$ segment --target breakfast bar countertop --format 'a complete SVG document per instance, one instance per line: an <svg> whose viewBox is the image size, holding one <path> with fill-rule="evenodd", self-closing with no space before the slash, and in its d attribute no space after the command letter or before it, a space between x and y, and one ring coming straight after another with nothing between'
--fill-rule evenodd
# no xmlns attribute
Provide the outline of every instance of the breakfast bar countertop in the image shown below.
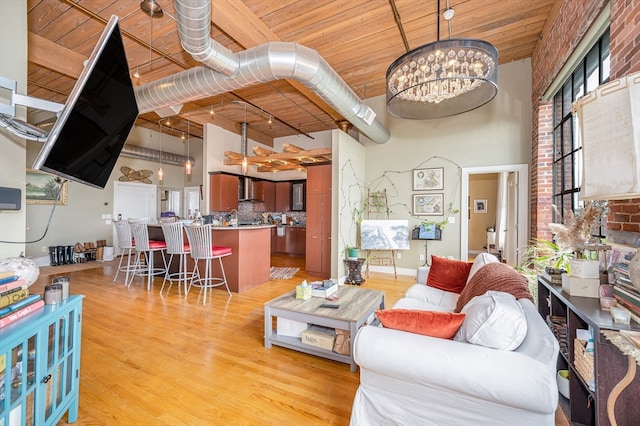
<svg viewBox="0 0 640 426"><path fill-rule="evenodd" d="M249 225L227 226L223 226L221 225L217 226L213 226L212 229L217 231L219 230L223 230L221 231L227 230L231 231L234 230L255 229L272 228L276 226L277 225L267 224L251 224Z"/></svg>

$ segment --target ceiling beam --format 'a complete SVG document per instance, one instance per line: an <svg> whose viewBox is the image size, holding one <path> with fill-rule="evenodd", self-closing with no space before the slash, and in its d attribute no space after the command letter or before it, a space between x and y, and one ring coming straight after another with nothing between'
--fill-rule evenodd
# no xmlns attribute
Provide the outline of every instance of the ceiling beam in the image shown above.
<svg viewBox="0 0 640 426"><path fill-rule="evenodd" d="M282 40L269 28L240 0L220 0L212 3L211 19L213 23L246 49L268 42L277 42ZM289 80L285 80L303 95L327 114L335 121L339 121L344 120L344 117L328 104L318 95L300 82Z"/></svg>
<svg viewBox="0 0 640 426"><path fill-rule="evenodd" d="M87 57L36 34L32 32L28 32L28 60L33 63L77 79L84 68L83 64Z"/></svg>

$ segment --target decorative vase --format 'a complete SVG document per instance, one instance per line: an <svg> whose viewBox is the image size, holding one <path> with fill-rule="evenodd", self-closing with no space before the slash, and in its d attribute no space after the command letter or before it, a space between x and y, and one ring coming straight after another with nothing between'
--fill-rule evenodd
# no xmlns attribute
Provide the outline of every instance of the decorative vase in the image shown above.
<svg viewBox="0 0 640 426"><path fill-rule="evenodd" d="M628 265L628 269L629 277L634 287L640 291L640 254L636 253Z"/></svg>

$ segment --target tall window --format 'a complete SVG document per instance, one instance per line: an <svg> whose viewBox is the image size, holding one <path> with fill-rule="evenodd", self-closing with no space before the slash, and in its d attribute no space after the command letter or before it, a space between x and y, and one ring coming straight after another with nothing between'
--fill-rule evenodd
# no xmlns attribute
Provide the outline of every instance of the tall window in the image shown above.
<svg viewBox="0 0 640 426"><path fill-rule="evenodd" d="M575 211L583 206L579 199L582 172L581 151L582 147L576 121L572 116L571 109L572 103L584 94L593 90L609 80L610 70L609 30L607 30L595 44L565 82L562 87L554 96L554 124L553 143L554 151L553 174L553 201L563 216L569 211ZM554 222L561 222L562 218L556 217L554 212Z"/></svg>

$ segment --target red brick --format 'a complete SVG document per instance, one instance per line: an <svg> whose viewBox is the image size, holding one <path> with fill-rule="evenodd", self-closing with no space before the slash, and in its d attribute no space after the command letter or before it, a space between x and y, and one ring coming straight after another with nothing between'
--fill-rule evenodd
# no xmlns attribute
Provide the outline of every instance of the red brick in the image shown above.
<svg viewBox="0 0 640 426"><path fill-rule="evenodd" d="M622 225L618 223L608 223L607 225L607 229L610 230L614 230L619 231L617 230L622 230Z"/></svg>

